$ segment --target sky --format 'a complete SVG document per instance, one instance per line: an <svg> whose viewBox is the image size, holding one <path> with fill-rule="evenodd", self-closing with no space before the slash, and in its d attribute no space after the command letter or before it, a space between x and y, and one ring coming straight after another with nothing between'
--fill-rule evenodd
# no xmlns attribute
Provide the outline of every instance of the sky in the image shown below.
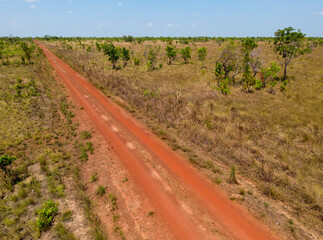
<svg viewBox="0 0 323 240"><path fill-rule="evenodd" d="M156 1L150 0L0 0L0 36L7 36L32 37L48 35L54 36L107 37L128 35L137 36L170 36L174 37L199 36L221 37L274 36L275 31L291 26L302 31L308 36L323 37L323 0L160 0Z"/></svg>

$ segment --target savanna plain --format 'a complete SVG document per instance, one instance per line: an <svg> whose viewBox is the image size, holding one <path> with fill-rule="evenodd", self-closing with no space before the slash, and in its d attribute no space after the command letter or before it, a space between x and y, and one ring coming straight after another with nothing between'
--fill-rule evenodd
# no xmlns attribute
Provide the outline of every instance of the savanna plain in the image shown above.
<svg viewBox="0 0 323 240"><path fill-rule="evenodd" d="M321 239L323 235L323 151L322 147L323 107L323 40L319 38L303 38L295 42L304 50L287 59L275 38L136 38L129 36L118 38L63 38L46 36L37 39L105 95L119 105L182 156L203 175L224 192L231 201L246 208L251 215L270 229L282 239ZM117 193L110 192L109 188L99 183L97 173L93 171L88 179L80 174L88 161L94 158L101 145L92 138L93 130L83 127L77 116L81 109L73 104L62 84L58 81L41 49L31 39L1 38L0 43L0 164L0 239L129 239L119 212L125 206ZM111 221L111 232L102 223L96 207L103 199L107 199ZM146 218L154 218L154 211L148 211ZM121 184L128 182L125 177Z"/></svg>

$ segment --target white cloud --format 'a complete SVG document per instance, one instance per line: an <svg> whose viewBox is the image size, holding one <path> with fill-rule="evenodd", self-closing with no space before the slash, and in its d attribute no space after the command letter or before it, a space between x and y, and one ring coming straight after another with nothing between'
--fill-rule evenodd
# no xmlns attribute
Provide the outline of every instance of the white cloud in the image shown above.
<svg viewBox="0 0 323 240"><path fill-rule="evenodd" d="M148 27L152 27L153 25L153 23L147 23L146 26Z"/></svg>
<svg viewBox="0 0 323 240"><path fill-rule="evenodd" d="M30 9L31 7L32 9L37 7L34 5L30 5Z"/></svg>
<svg viewBox="0 0 323 240"><path fill-rule="evenodd" d="M69 14L71 14L74 13L70 10L66 12Z"/></svg>
<svg viewBox="0 0 323 240"><path fill-rule="evenodd" d="M40 1L38 0L23 0L26 2L30 3Z"/></svg>
<svg viewBox="0 0 323 240"><path fill-rule="evenodd" d="M319 12L314 12L315 15L323 15L323 11L317 11Z"/></svg>
<svg viewBox="0 0 323 240"><path fill-rule="evenodd" d="M175 24L169 23L165 25L168 27L178 27L178 24Z"/></svg>
<svg viewBox="0 0 323 240"><path fill-rule="evenodd" d="M196 28L197 26L198 28L198 24L193 24L192 27Z"/></svg>
<svg viewBox="0 0 323 240"><path fill-rule="evenodd" d="M14 19L10 21L10 25L11 23L12 25L18 23L18 20L16 19Z"/></svg>
<svg viewBox="0 0 323 240"><path fill-rule="evenodd" d="M121 7L122 5L123 7L123 3L122 2L118 2L118 4L117 5Z"/></svg>
<svg viewBox="0 0 323 240"><path fill-rule="evenodd" d="M194 13L194 16L199 16L201 14L199 13Z"/></svg>

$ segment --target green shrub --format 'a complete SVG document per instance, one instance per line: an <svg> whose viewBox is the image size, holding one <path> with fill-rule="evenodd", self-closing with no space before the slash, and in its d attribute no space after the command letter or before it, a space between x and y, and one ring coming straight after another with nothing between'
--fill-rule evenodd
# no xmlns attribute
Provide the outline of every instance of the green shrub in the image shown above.
<svg viewBox="0 0 323 240"><path fill-rule="evenodd" d="M20 98L21 94L23 87L24 87L22 83L22 79L20 77L19 79L18 77L17 82L14 87L15 87L17 96L19 96Z"/></svg>
<svg viewBox="0 0 323 240"><path fill-rule="evenodd" d="M22 42L21 45L22 50L24 51L25 55L29 62L30 63L31 63L31 59L32 53L34 49L34 46L33 45L29 46L28 45L26 42Z"/></svg>
<svg viewBox="0 0 323 240"><path fill-rule="evenodd" d="M84 131L80 133L80 137L82 140L86 140L91 138L92 137L91 133L87 131Z"/></svg>
<svg viewBox="0 0 323 240"><path fill-rule="evenodd" d="M255 84L255 88L256 90L260 90L263 86L263 82L260 80L256 80Z"/></svg>
<svg viewBox="0 0 323 240"><path fill-rule="evenodd" d="M54 217L57 214L58 210L57 204L51 200L47 200L37 212L38 217L36 221L36 226L39 231L47 231L53 223Z"/></svg>
<svg viewBox="0 0 323 240"><path fill-rule="evenodd" d="M99 185L96 191L96 194L99 196L103 196L106 192L105 187L100 185Z"/></svg>
<svg viewBox="0 0 323 240"><path fill-rule="evenodd" d="M127 63L130 59L130 57L129 50L124 47L124 48L121 49L121 55L123 62L123 67L126 67Z"/></svg>
<svg viewBox="0 0 323 240"><path fill-rule="evenodd" d="M8 155L2 155L0 158L0 169L5 173L5 177L8 175L6 174L10 174L11 168L12 163L16 160L16 157L12 157Z"/></svg>
<svg viewBox="0 0 323 240"><path fill-rule="evenodd" d="M173 60L175 59L177 54L177 50L175 46L172 46L168 45L165 50L166 50L166 54L168 58L169 59L168 64L171 65Z"/></svg>
<svg viewBox="0 0 323 240"><path fill-rule="evenodd" d="M221 78L217 78L217 85L219 85L215 88L222 93L222 94L227 95L231 92L229 86L230 81L227 77L226 79Z"/></svg>
<svg viewBox="0 0 323 240"><path fill-rule="evenodd" d="M73 212L74 211L68 210L66 211L62 214L62 220L63 222L72 220Z"/></svg>
<svg viewBox="0 0 323 240"><path fill-rule="evenodd" d="M80 157L81 161L87 161L88 159L87 149L83 147L81 149L81 153Z"/></svg>
<svg viewBox="0 0 323 240"><path fill-rule="evenodd" d="M280 91L285 91L286 90L288 81L286 80L284 80L280 86Z"/></svg>
<svg viewBox="0 0 323 240"><path fill-rule="evenodd" d="M187 64L189 59L191 59L191 48L189 47L185 47L187 48L181 49L180 54L181 54L183 59L184 59L185 64Z"/></svg>
<svg viewBox="0 0 323 240"><path fill-rule="evenodd" d="M86 142L86 150L90 152L92 155L94 152L94 150L92 142Z"/></svg>
<svg viewBox="0 0 323 240"><path fill-rule="evenodd" d="M98 176L97 173L93 173L91 176L90 183L92 183L98 180Z"/></svg>
<svg viewBox="0 0 323 240"><path fill-rule="evenodd" d="M231 171L230 178L229 179L229 183L236 184L238 184L238 182L236 178L236 170L234 166L232 166Z"/></svg>
<svg viewBox="0 0 323 240"><path fill-rule="evenodd" d="M151 71L155 69L156 61L157 63L157 58L160 48L160 46L154 48L152 48L149 50L148 55L148 64L147 62L148 71Z"/></svg>
<svg viewBox="0 0 323 240"><path fill-rule="evenodd" d="M207 53L207 49L204 47L200 47L202 48L197 49L197 53L200 61L204 61L206 58Z"/></svg>
<svg viewBox="0 0 323 240"><path fill-rule="evenodd" d="M59 240L76 240L76 239L72 232L68 229L60 222L61 223L58 223L55 227L55 231Z"/></svg>
<svg viewBox="0 0 323 240"><path fill-rule="evenodd" d="M140 64L140 58L138 57L133 57L133 61L135 66L139 66Z"/></svg>

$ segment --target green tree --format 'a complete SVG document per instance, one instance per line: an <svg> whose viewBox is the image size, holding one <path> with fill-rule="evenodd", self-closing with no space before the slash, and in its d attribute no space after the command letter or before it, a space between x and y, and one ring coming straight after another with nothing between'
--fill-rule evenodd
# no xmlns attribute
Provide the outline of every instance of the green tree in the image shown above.
<svg viewBox="0 0 323 240"><path fill-rule="evenodd" d="M133 36L129 35L128 36L124 35L123 38L124 41L127 42L134 42L135 40Z"/></svg>
<svg viewBox="0 0 323 240"><path fill-rule="evenodd" d="M20 45L25 54L26 58L27 58L29 63L31 63L31 59L32 53L34 49L34 46L33 45L29 46L28 45L26 42L22 42L21 45Z"/></svg>
<svg viewBox="0 0 323 240"><path fill-rule="evenodd" d="M287 67L293 58L295 58L307 52L310 52L310 48L305 46L304 42L305 34L303 34L300 30L296 31L293 27L289 27L282 30L279 29L275 34L274 44L275 46L274 51L283 57L284 61L284 75L283 79L286 80L287 72Z"/></svg>
<svg viewBox="0 0 323 240"><path fill-rule="evenodd" d="M189 47L185 47L187 48L181 49L180 54L181 54L183 59L184 59L185 64L187 64L189 59L191 59L191 48Z"/></svg>
<svg viewBox="0 0 323 240"><path fill-rule="evenodd" d="M6 178L7 174L10 174L12 164L16 159L16 157L12 157L8 155L2 155L0 158L0 168L4 173Z"/></svg>
<svg viewBox="0 0 323 240"><path fill-rule="evenodd" d="M103 46L104 54L109 56L109 60L113 65L113 69L116 69L116 65L118 60L119 60L120 56L120 49L114 46L113 43L109 43L111 44L104 44Z"/></svg>
<svg viewBox="0 0 323 240"><path fill-rule="evenodd" d="M249 52L258 47L258 46L254 38L247 38L242 41L242 46L245 51L249 51Z"/></svg>
<svg viewBox="0 0 323 240"><path fill-rule="evenodd" d="M173 60L175 59L177 55L177 51L176 46L174 46L168 45L165 50L166 50L166 54L168 58L169 59L168 64L171 65Z"/></svg>
<svg viewBox="0 0 323 240"><path fill-rule="evenodd" d="M202 48L197 49L197 53L200 61L204 61L206 58L207 53L207 49L204 47L200 47Z"/></svg>
<svg viewBox="0 0 323 240"><path fill-rule="evenodd" d="M122 47L121 54L123 62L123 67L126 67L127 64L130 59L129 49L128 51L128 49L124 47L123 49Z"/></svg>

